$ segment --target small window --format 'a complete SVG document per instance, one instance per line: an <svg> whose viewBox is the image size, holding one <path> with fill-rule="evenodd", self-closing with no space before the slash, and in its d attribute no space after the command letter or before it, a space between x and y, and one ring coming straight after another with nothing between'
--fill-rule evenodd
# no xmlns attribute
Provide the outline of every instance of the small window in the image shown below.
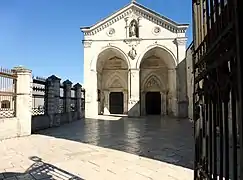
<svg viewBox="0 0 243 180"><path fill-rule="evenodd" d="M4 101L1 101L1 108L4 109L10 109L10 101L6 100L2 100Z"/></svg>

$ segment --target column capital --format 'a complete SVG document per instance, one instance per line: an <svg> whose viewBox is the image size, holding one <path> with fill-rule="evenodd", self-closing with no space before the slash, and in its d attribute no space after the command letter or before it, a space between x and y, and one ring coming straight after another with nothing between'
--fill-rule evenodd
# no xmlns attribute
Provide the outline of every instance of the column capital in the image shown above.
<svg viewBox="0 0 243 180"><path fill-rule="evenodd" d="M175 38L173 42L175 43L173 44L176 44L178 46L182 45L180 46L186 45L187 41L187 37L178 37L176 38Z"/></svg>
<svg viewBox="0 0 243 180"><path fill-rule="evenodd" d="M12 71L18 74L19 73L32 73L32 71L31 70L26 68L22 66L19 66L15 67L11 70L14 70Z"/></svg>
<svg viewBox="0 0 243 180"><path fill-rule="evenodd" d="M129 71L140 71L140 69L136 68L130 68Z"/></svg>
<svg viewBox="0 0 243 180"><path fill-rule="evenodd" d="M92 44L92 41L88 40L83 40L82 42L84 46L84 48L90 48Z"/></svg>

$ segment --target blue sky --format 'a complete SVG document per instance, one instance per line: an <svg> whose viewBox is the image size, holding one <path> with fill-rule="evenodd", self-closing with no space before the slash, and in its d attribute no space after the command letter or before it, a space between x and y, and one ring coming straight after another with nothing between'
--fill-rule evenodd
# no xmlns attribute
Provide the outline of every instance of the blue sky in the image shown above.
<svg viewBox="0 0 243 180"><path fill-rule="evenodd" d="M22 65L32 70L35 76L47 77L53 74L59 76L62 80L69 79L74 82L83 82L83 47L82 42L83 36L80 30L80 26L88 26L93 24L129 3L131 0L43 0L0 0L0 66L7 68L11 68L18 65ZM191 0L138 0L138 2L179 23L187 23L191 24ZM191 25L187 33L189 44L192 40Z"/></svg>

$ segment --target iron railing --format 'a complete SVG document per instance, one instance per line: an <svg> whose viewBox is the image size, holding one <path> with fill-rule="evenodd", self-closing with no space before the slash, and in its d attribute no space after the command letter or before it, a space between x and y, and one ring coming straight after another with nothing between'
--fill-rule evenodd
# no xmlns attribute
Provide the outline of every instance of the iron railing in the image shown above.
<svg viewBox="0 0 243 180"><path fill-rule="evenodd" d="M195 171L194 180L209 179L243 179L240 167L242 168L242 153L243 155L242 145L239 140L242 136L242 131L241 98L241 80L238 68L240 60L239 51L239 43L236 42L239 37L236 24L238 17L236 13L236 4L237 0L193 0L193 19L194 27L193 62L194 86L194 92L193 96L194 106L195 140Z"/></svg>
<svg viewBox="0 0 243 180"><path fill-rule="evenodd" d="M12 70L11 70L0 68L0 118L8 118L15 117L16 115L16 91L17 77L16 73Z"/></svg>
<svg viewBox="0 0 243 180"><path fill-rule="evenodd" d="M47 87L46 79L44 78L37 77L33 77L33 84L32 91L33 89L32 96L32 116L43 115L47 114L46 113L47 108L46 97L46 85Z"/></svg>

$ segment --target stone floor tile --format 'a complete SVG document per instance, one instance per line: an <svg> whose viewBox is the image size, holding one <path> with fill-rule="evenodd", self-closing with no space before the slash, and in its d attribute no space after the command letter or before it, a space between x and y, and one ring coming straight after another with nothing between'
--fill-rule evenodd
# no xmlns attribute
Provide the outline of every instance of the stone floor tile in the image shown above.
<svg viewBox="0 0 243 180"><path fill-rule="evenodd" d="M5 140L0 143L0 150L5 149L4 151L0 151L0 162L5 162L0 164L0 171L6 170L13 173L21 173L17 178L18 180L47 179L65 179L65 178L81 180L113 179L118 180L130 179L135 180L152 179L175 180L179 172L181 180L191 180L193 176L192 166L193 158L193 129L191 129L192 124L186 120L164 119L153 117L148 118L124 118L118 121L91 120L77 121L70 124L64 125L62 127L41 131L37 134L27 137ZM45 166L39 164L30 159L31 156L37 156L41 159ZM23 172L17 169L22 168Z"/></svg>

